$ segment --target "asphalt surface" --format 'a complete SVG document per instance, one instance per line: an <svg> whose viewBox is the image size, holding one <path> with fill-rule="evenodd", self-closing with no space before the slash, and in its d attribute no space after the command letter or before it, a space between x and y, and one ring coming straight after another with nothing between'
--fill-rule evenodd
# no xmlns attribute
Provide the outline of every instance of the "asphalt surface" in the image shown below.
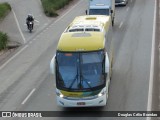
<svg viewBox="0 0 160 120"><path fill-rule="evenodd" d="M25 45L21 47L15 57L11 57L8 62L4 63L0 68L0 91L1 95L0 100L0 110L2 111L6 110L33 111L67 111L71 109L62 109L56 105L55 85L53 77L50 73L49 68L49 64L51 59L55 53L57 43L60 36L66 27L73 19L76 16L85 14L85 10L87 7L87 2L80 0L70 8L65 10L65 12L60 16L54 20L49 21L48 26L44 27L37 28L38 30L30 37L27 32L24 35L27 41ZM106 107L100 108L84 108L87 110L91 110L95 109L101 111L147 111L148 94L149 78L150 73L151 51L152 39L154 7L154 0L129 0L129 4L125 7L116 7L115 25L113 29L114 54L114 58L113 71L110 89L108 102ZM147 118L106 118L102 117L86 118L73 118L55 117L53 118L39 118L36 120L55 120L70 119L68 120L77 119L89 119L126 120L144 120ZM22 10L18 11L15 10L16 15L22 25L24 19L20 16L24 14ZM27 1L23 0L16 0L18 4L23 4ZM36 4L32 11L36 11ZM15 6L17 4L12 1ZM44 20L46 18L42 18L42 22ZM22 9L26 10L25 9L24 5ZM32 0L33 4L35 2ZM23 28L21 25L21 29Z"/></svg>

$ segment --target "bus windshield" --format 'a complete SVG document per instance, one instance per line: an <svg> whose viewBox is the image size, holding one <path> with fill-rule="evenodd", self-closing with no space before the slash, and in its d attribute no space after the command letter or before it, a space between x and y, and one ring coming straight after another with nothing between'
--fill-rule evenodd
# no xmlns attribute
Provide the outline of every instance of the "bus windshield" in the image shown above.
<svg viewBox="0 0 160 120"><path fill-rule="evenodd" d="M57 88L62 90L77 91L87 91L99 89L104 87L105 85L104 65L104 52L102 51L98 51L98 52L72 53L57 52L56 59L57 64L56 69L56 80Z"/></svg>
<svg viewBox="0 0 160 120"><path fill-rule="evenodd" d="M90 9L89 11L89 15L110 15L109 10L110 9Z"/></svg>

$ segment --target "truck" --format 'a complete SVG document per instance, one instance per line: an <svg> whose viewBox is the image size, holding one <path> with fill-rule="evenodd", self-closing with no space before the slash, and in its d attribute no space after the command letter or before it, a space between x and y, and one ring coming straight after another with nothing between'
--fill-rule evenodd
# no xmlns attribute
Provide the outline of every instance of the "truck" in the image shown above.
<svg viewBox="0 0 160 120"><path fill-rule="evenodd" d="M90 0L89 3L89 9L88 14L91 15L104 15L111 16L112 21L112 25L114 25L115 13L115 0Z"/></svg>
<svg viewBox="0 0 160 120"><path fill-rule="evenodd" d="M111 77L113 56L112 55L112 25L110 16L96 15L88 15L84 16L80 16L76 17L73 21L65 30L62 34L58 43L56 53L53 57L50 63L50 69L53 76L56 82L56 90L57 105L63 107L82 107L101 106L105 106L107 102L108 98L110 81Z"/></svg>

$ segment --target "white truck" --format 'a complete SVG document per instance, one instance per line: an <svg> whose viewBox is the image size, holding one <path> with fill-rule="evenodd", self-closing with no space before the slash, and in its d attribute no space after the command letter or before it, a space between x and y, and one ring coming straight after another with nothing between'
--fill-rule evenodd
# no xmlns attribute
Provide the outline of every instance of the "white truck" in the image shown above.
<svg viewBox="0 0 160 120"><path fill-rule="evenodd" d="M112 21L112 25L114 25L115 11L115 0L90 0L89 3L89 11L86 11L86 14L93 15L104 15L111 16Z"/></svg>

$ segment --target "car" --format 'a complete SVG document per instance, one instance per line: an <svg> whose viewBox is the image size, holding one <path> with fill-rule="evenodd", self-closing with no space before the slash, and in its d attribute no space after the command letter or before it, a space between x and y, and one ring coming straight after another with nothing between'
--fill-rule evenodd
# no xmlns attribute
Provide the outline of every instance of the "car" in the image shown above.
<svg viewBox="0 0 160 120"><path fill-rule="evenodd" d="M121 5L126 6L128 2L128 0L115 0L115 4L116 6Z"/></svg>

